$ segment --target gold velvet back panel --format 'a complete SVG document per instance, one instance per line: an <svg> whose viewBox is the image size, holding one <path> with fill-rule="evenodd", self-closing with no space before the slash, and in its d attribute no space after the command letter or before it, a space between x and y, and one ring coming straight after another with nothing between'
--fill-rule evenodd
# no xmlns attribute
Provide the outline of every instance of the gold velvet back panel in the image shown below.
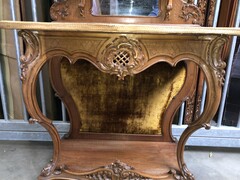
<svg viewBox="0 0 240 180"><path fill-rule="evenodd" d="M182 63L173 69L169 64L159 63L136 75L132 76L127 76L124 80L120 80L114 75L107 74L100 71L88 61L80 60L75 63L75 65L70 65L68 61L63 61L61 65L61 75L64 86L75 102L80 116L82 125L79 131L82 132L97 132L137 134L161 134L161 120L164 112L173 98L180 90L185 81L186 71Z"/></svg>

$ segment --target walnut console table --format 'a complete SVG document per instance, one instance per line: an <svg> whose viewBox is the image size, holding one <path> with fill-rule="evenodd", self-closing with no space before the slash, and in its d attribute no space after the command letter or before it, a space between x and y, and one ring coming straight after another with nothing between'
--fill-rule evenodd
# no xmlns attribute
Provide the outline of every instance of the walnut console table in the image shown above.
<svg viewBox="0 0 240 180"><path fill-rule="evenodd" d="M202 127L210 129L209 123L215 114L217 110L221 96L221 87L224 82L225 64L221 59L221 50L230 35L240 35L240 29L226 28L206 28L194 26L141 25L119 24L89 23L41 23L0 21L0 29L18 29L26 45L26 52L21 58L21 63L23 90L26 106L33 122L37 122L47 129L52 138L54 146L54 152L52 161L42 171L38 179L142 179L194 179L193 174L188 170L183 157L185 143L191 134ZM110 76L114 83L123 82L130 76L136 77L150 68L165 62L174 67L181 62L185 62L187 68L185 82L168 104L162 116L159 133L152 135L88 132L81 132L84 122L69 89L65 87L59 76L59 70L61 58L56 58L51 61L50 66L53 86L57 94L66 105L70 118L71 126L69 134L64 139L60 139L59 135L51 120L44 116L39 107L36 96L36 85L37 77L42 67L53 57L66 57L73 67L79 60L83 59L92 64L96 70L105 75ZM193 81L196 75L194 63L201 68L205 75L208 88L205 110L198 119L188 126L177 142L171 134L171 126L174 115L181 104L188 97L191 90L191 83L186 82ZM97 83L93 83L91 87L95 87ZM90 81L87 75L86 80Z"/></svg>

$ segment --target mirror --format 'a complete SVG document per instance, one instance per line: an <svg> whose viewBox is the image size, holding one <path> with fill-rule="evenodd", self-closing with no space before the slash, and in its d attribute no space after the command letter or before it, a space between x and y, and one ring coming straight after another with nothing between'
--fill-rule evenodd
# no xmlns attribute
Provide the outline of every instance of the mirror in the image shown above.
<svg viewBox="0 0 240 180"><path fill-rule="evenodd" d="M92 15L99 16L150 16L154 17L158 16L160 12L159 7L159 1L161 0L92 0Z"/></svg>

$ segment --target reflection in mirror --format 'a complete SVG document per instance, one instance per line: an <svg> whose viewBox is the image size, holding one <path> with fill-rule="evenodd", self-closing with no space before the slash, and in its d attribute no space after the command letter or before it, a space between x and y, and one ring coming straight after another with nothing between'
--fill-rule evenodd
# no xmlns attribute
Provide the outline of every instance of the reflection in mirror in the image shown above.
<svg viewBox="0 0 240 180"><path fill-rule="evenodd" d="M159 1L161 0L92 0L92 14L97 16L101 15L120 16L158 16L160 11L159 8Z"/></svg>

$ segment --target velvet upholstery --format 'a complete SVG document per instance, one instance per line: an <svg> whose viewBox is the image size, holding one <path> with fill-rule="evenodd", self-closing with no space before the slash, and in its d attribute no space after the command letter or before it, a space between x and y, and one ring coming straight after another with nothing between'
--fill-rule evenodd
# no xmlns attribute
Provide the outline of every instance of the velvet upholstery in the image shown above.
<svg viewBox="0 0 240 180"><path fill-rule="evenodd" d="M100 71L88 61L80 60L75 63L75 65L70 65L69 61L63 61L61 65L61 74L63 83L68 93L70 93L74 100L80 115L82 122L80 132L100 132L117 133L140 134L161 134L161 120L164 112L173 98L180 90L185 80L186 72L184 65L181 64L174 68L165 63L159 63L136 75L125 77L125 80L118 80L117 76L104 73Z"/></svg>

